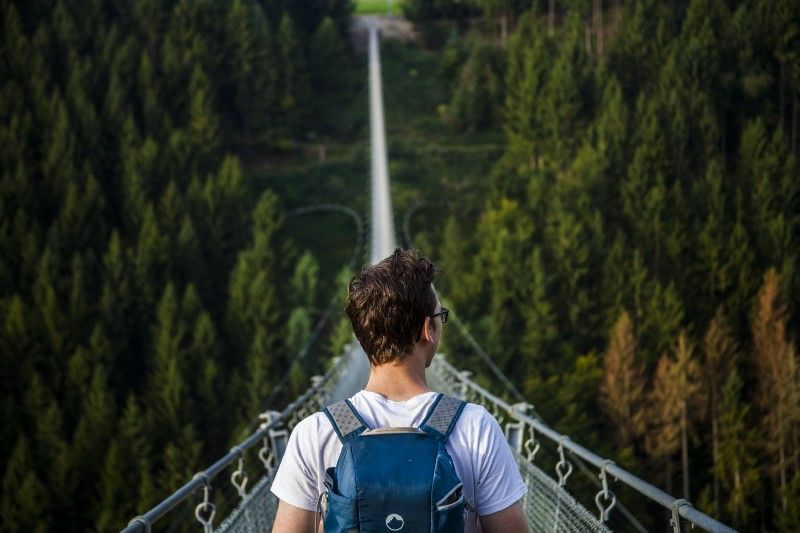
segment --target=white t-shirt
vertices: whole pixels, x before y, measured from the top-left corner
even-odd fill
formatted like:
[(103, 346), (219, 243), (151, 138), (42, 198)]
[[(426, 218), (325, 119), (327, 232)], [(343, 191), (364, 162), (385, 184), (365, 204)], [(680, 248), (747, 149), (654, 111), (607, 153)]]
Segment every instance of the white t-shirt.
[[(503, 510), (518, 501), (527, 491), (509, 446), (497, 421), (484, 407), (469, 402), (465, 407), (447, 441), (446, 448), (453, 461), (456, 472), (462, 482), (465, 496), (477, 514), (468, 514), (466, 532), (473, 533), (480, 530), (475, 516), (483, 516)], [(316, 510), (319, 495), (324, 492), (324, 477), (326, 468), (336, 466), (342, 446), (330, 422), (323, 413), (315, 413), (298, 423), (290, 435), (285, 453), (270, 490), (280, 499), (294, 506), (312, 511)], [(370, 428), (393, 427), (418, 427), (437, 396), (435, 392), (423, 393), (403, 402), (394, 402), (376, 393), (362, 390), (349, 400)]]

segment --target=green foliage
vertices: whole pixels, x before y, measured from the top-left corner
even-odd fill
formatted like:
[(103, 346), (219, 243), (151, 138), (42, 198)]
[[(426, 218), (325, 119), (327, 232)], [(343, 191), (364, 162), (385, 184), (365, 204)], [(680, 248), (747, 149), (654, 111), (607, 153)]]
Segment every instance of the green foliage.
[(47, 531), (47, 523), (53, 518), (50, 504), (48, 491), (33, 469), (33, 461), (27, 439), (20, 437), (7, 463), (3, 480), (3, 495), (0, 504), (2, 511), (4, 526), (12, 530), (39, 531)]
[[(309, 70), (302, 60), (311, 48), (307, 35), (319, 35), (316, 47), (326, 46), (331, 68), (348, 67), (344, 33), (351, 6), (342, 0), (302, 6), (246, 1), (223, 4), (206, 1), (56, 2), (52, 5), (15, 1), (3, 3), (0, 49), (5, 60), (0, 68), (0, 112), (7, 118), (0, 128), (0, 407), (4, 422), (0, 437), (3, 526), (11, 530), (111, 530), (151, 506), (228, 447), (233, 431), (250, 422), (274, 384), (275, 370), (284, 370), (286, 333), (279, 325), (289, 317), (293, 307), (277, 305), (289, 291), (277, 282), (286, 277), (287, 235), (278, 235), (281, 219), (262, 210), (256, 225), (250, 216), (265, 182), (251, 183), (239, 158), (251, 143), (266, 153), (307, 127), (302, 112), (316, 95), (333, 88), (331, 75), (323, 86), (309, 85)], [(245, 374), (253, 351), (269, 366), (257, 399), (245, 414), (237, 376)], [(255, 224), (261, 244), (253, 247), (239, 280), (235, 266)], [(226, 322), (230, 300), (244, 309), (247, 336)], [(304, 20), (300, 31), (286, 25), (280, 49), (277, 24), (288, 13)], [(304, 301), (316, 303), (313, 267), (303, 281)], [(279, 81), (288, 79), (294, 107), (282, 110)]]
[[(473, 333), (555, 427), (568, 427), (585, 442), (594, 443), (592, 420), (578, 420), (562, 404), (579, 403), (575, 413), (596, 412), (597, 395), (558, 396), (586, 353), (601, 353), (609, 343), (608, 332), (623, 310), (629, 310), (645, 387), (649, 387), (660, 355), (673, 352), (681, 330), (689, 331), (685, 346), (695, 342), (721, 305), (730, 315), (732, 341), (752, 352), (753, 340), (747, 323), (762, 273), (771, 266), (779, 266), (781, 290), (793, 295), (798, 289), (798, 182), (796, 136), (789, 132), (789, 119), (796, 121), (796, 82), (787, 52), (798, 35), (789, 4), (741, 3), (737, 6), (704, 0), (675, 4), (647, 0), (625, 3), (619, 20), (606, 23), (606, 55), (587, 54), (597, 34), (586, 24), (590, 2), (571, 2), (552, 37), (536, 6), (520, 17), (505, 54), (502, 125), (506, 138), (504, 152), (491, 171), (491, 189), (474, 230), (457, 215), (442, 230), (443, 293)], [(795, 466), (780, 469), (785, 474), (779, 481), (774, 464), (754, 451), (751, 431), (760, 416), (753, 412), (753, 363), (737, 366), (738, 375), (725, 385), (728, 372), (717, 371), (713, 415), (700, 409), (687, 420), (678, 420), (668, 406), (659, 414), (655, 405), (647, 407), (647, 417), (665, 416), (662, 432), (679, 445), (680, 430), (702, 422), (717, 428), (682, 443), (688, 448), (686, 471), (707, 467), (709, 454), (728, 454), (709, 471), (692, 477), (691, 494), (704, 489), (703, 503), (722, 502), (719, 514), (744, 530), (761, 527), (791, 530), (797, 526), (787, 509), (796, 507)], [(621, 453), (627, 465), (660, 478), (674, 457), (645, 457), (646, 432), (637, 431)], [(476, 366), (467, 346), (445, 337), (445, 347), (457, 366)], [(451, 71), (461, 43), (453, 37), (442, 52), (442, 71)], [(797, 330), (797, 304), (790, 297), (786, 327), (793, 339)], [(661, 372), (663, 397), (676, 398), (664, 367)], [(781, 452), (796, 457), (796, 442)], [(622, 378), (607, 372), (609, 383)], [(453, 100), (463, 88), (453, 85)], [(435, 235), (426, 234), (427, 242), (437, 243)], [(474, 206), (461, 204), (461, 213)]]
[(309, 310), (313, 310), (317, 302), (317, 289), (319, 273), (319, 265), (313, 255), (309, 251), (305, 251), (301, 256), (297, 263), (291, 282), (292, 296), (295, 307), (302, 307)]
[(499, 114), (499, 104), (502, 94), (499, 59), (490, 47), (482, 43), (476, 37), (470, 40), (470, 50), (460, 72), (451, 101), (445, 112), (446, 119), (460, 129), (471, 131), (488, 127), (495, 122)]
[(309, 79), (306, 69), (305, 53), (301, 47), (293, 19), (285, 12), (280, 21), (277, 38), (277, 45), (281, 68), (281, 75), (279, 79), (279, 106), (283, 113), (284, 120), (290, 132), (297, 134), (307, 115), (307, 104), (310, 92)]
[(759, 474), (756, 463), (756, 454), (758, 437), (755, 429), (747, 423), (749, 407), (742, 399), (742, 380), (735, 369), (729, 376), (723, 386), (720, 404), (720, 430), (719, 461), (714, 473), (720, 480), (723, 489), (730, 495), (723, 507), (724, 516), (728, 518), (730, 525), (739, 530), (746, 530), (754, 526), (753, 521), (756, 514), (757, 497), (756, 493), (759, 486)]

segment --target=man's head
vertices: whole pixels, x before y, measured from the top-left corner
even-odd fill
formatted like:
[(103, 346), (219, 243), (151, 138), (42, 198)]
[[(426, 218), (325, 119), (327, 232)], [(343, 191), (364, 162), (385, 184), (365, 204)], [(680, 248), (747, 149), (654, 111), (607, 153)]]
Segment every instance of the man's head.
[[(438, 299), (432, 284), (439, 271), (437, 267), (426, 259), (411, 251), (396, 249), (392, 255), (373, 266), (365, 268), (350, 281), (345, 309), (351, 321), (354, 333), (369, 357), (370, 363), (376, 366), (404, 360), (412, 351), (414, 345), (419, 339), (427, 318), (438, 311)], [(437, 327), (435, 321), (430, 321), (430, 327)]]

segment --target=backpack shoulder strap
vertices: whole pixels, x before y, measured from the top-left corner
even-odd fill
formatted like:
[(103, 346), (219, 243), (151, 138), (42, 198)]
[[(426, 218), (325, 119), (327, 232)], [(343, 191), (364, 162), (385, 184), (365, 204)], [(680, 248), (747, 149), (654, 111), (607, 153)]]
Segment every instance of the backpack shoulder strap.
[(342, 400), (323, 409), (323, 412), (330, 421), (339, 438), (343, 444), (352, 440), (368, 429), (367, 425), (349, 401), (350, 400)]
[(420, 429), (424, 430), (443, 442), (447, 440), (467, 402), (459, 399), (442, 394), (439, 394), (420, 425)]

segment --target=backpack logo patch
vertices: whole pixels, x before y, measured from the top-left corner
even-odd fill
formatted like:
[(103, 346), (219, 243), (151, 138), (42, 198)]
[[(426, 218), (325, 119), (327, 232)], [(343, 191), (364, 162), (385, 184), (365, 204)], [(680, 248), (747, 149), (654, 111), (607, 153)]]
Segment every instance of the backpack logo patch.
[(391, 514), (386, 517), (385, 524), (388, 529), (392, 531), (400, 531), (404, 526), (404, 520), (401, 515), (395, 514)]

